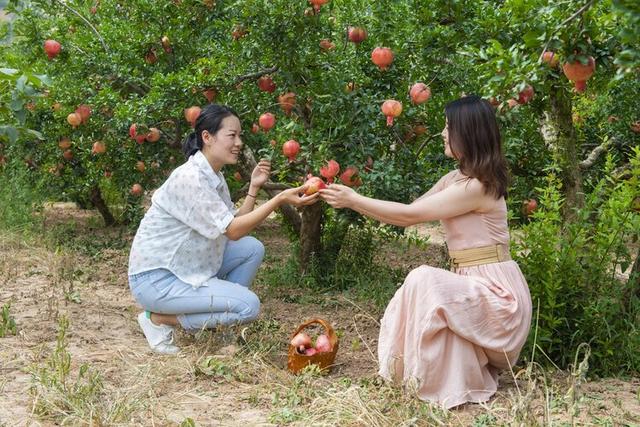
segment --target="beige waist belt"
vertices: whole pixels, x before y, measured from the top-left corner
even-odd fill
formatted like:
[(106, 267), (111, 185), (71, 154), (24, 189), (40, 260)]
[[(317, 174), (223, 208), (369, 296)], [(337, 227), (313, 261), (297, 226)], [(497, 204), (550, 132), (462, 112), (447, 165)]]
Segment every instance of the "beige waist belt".
[(449, 254), (452, 269), (499, 262), (511, 260), (511, 258), (506, 245), (490, 245), (492, 246), (487, 246), (454, 251), (450, 249)]

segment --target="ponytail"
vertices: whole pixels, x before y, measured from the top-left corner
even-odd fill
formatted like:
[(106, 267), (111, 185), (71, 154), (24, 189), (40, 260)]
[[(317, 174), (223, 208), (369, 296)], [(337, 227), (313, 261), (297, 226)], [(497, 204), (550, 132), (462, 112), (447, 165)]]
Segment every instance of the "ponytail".
[(202, 144), (203, 142), (201, 136), (196, 135), (196, 131), (192, 131), (184, 140), (182, 146), (182, 150), (186, 158), (187, 159), (198, 151), (202, 149)]
[(203, 146), (202, 132), (206, 130), (212, 135), (216, 133), (221, 127), (223, 119), (229, 116), (234, 116), (239, 118), (236, 112), (229, 107), (224, 105), (214, 104), (210, 104), (202, 109), (195, 121), (195, 129), (189, 134), (185, 138), (182, 145), (182, 151), (187, 159), (198, 151), (202, 150)]

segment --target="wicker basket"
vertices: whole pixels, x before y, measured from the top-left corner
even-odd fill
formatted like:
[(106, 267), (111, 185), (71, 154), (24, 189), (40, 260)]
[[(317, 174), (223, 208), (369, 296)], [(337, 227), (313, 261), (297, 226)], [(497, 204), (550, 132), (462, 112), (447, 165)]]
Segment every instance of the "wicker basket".
[(317, 318), (308, 321), (300, 325), (291, 336), (291, 339), (310, 325), (315, 324), (320, 324), (325, 330), (330, 342), (332, 349), (330, 352), (325, 352), (317, 353), (311, 356), (304, 355), (297, 352), (295, 347), (289, 344), (288, 355), (288, 361), (287, 365), (289, 370), (293, 373), (297, 373), (305, 367), (311, 364), (316, 364), (322, 370), (329, 371), (335, 359), (338, 349), (338, 338), (332, 326), (324, 319)]

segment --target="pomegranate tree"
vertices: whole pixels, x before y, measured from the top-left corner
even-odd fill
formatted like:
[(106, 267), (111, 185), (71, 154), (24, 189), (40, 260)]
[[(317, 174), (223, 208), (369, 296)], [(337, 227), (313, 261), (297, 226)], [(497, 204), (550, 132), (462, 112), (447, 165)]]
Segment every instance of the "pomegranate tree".
[(345, 185), (350, 187), (354, 187), (362, 185), (362, 181), (358, 173), (358, 168), (354, 166), (348, 166), (340, 176), (340, 181)]
[(392, 126), (395, 117), (398, 117), (401, 113), (403, 108), (401, 102), (394, 100), (387, 100), (382, 104), (381, 109), (382, 113), (387, 117), (387, 126)]

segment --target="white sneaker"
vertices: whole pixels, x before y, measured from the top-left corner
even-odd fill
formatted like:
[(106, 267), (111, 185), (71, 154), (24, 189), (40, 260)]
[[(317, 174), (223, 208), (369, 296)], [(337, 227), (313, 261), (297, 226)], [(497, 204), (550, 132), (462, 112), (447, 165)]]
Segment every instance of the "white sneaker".
[(180, 351), (179, 347), (173, 345), (173, 336), (174, 328), (167, 325), (155, 325), (146, 315), (144, 311), (138, 315), (138, 322), (152, 350), (158, 353), (167, 354), (175, 354)]

